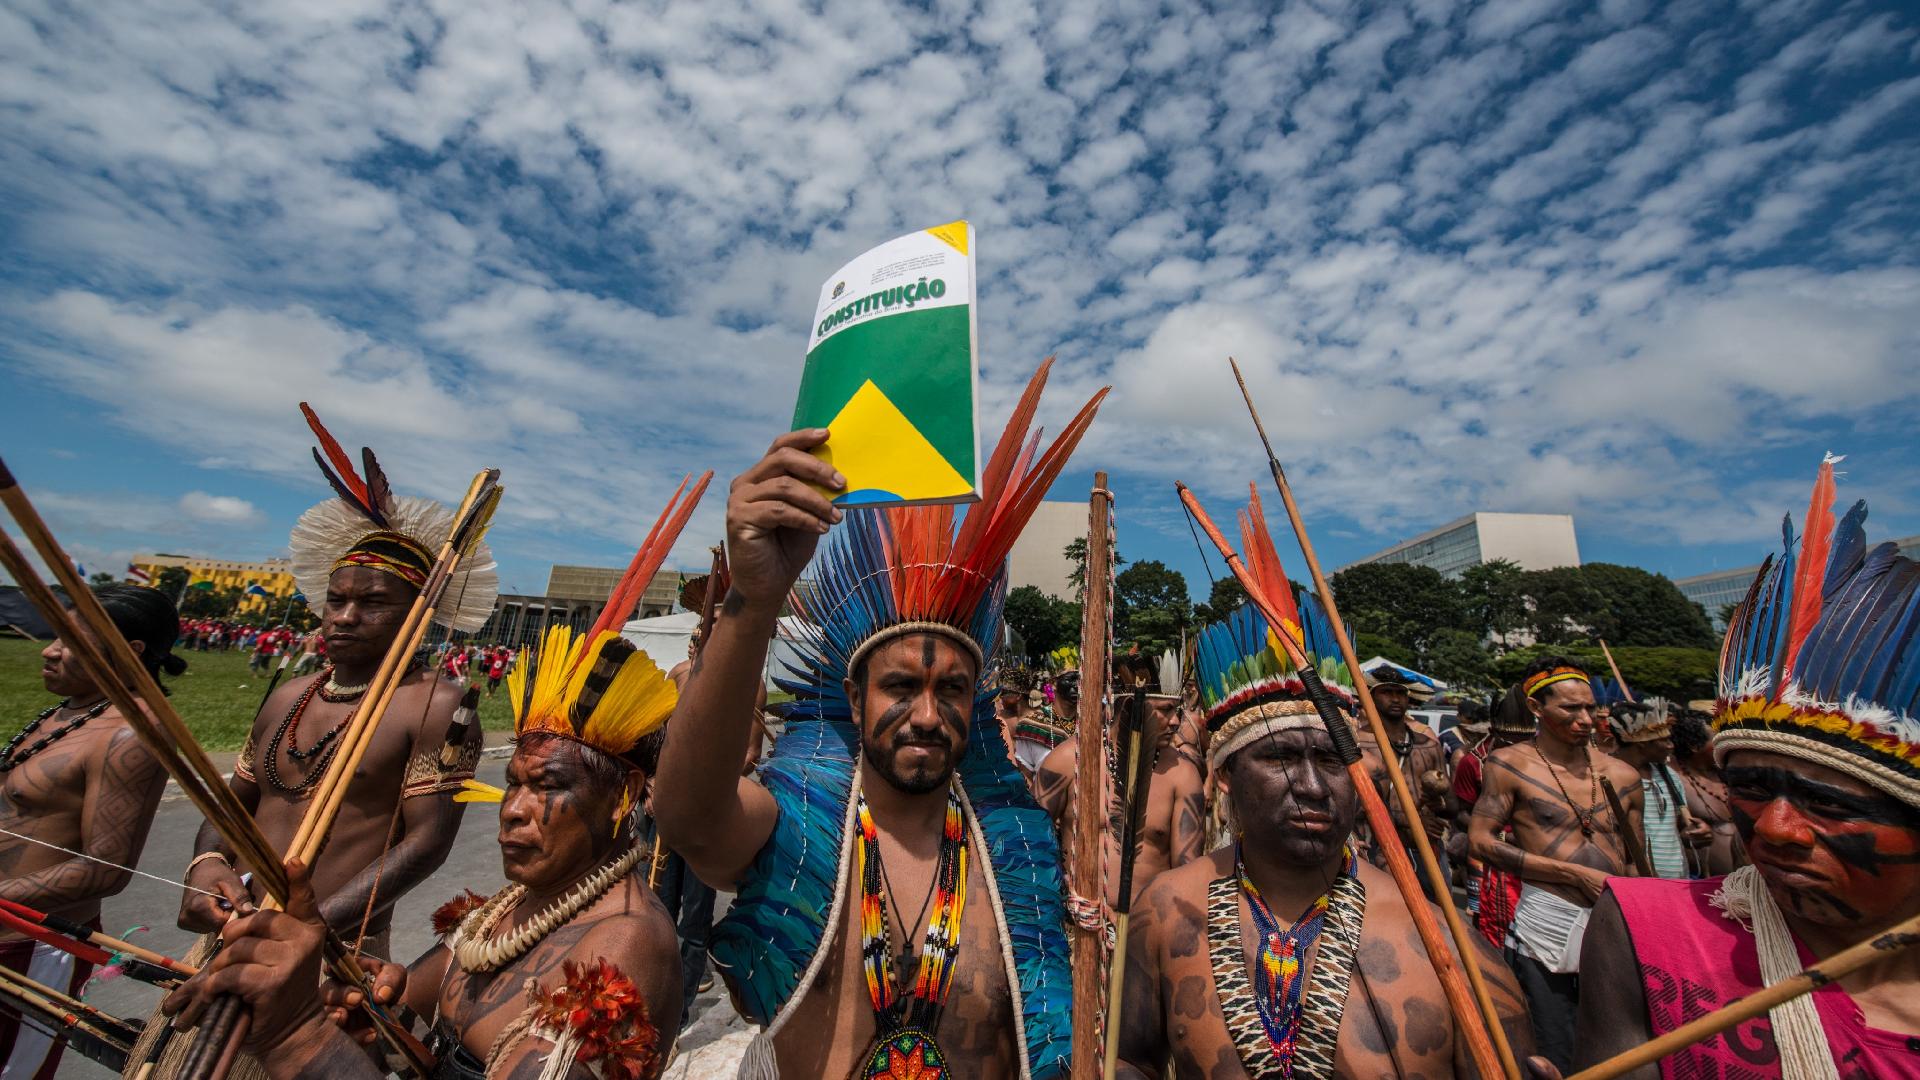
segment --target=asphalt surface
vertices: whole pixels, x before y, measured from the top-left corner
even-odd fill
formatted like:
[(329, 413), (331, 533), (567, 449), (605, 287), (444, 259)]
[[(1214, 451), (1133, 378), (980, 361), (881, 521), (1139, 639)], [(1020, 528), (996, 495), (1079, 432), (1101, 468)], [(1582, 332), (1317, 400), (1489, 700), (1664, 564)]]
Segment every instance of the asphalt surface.
[[(399, 902), (393, 924), (393, 957), (411, 961), (434, 944), (429, 917), (436, 908), (466, 888), (487, 896), (505, 885), (496, 840), (496, 808), (488, 804), (469, 805), (453, 848), (442, 868)], [(105, 902), (102, 922), (105, 932), (172, 956), (182, 956), (196, 936), (175, 926), (182, 891), (177, 886), (137, 876), (123, 893)], [(694, 1080), (733, 1075), (748, 1030), (726, 1001), (722, 987), (717, 986), (699, 998), (668, 1077), (674, 1080)], [(195, 808), (171, 785), (156, 818), (137, 868), (145, 873), (178, 881), (193, 854), (194, 840), (202, 820)], [(116, 1016), (141, 1019), (151, 1014), (162, 995), (158, 989), (125, 977), (90, 983), (84, 1000)], [(104, 1080), (114, 1073), (68, 1052), (57, 1074), (63, 1080)], [(506, 759), (491, 752), (478, 769), (479, 779), (497, 786), (503, 783)]]

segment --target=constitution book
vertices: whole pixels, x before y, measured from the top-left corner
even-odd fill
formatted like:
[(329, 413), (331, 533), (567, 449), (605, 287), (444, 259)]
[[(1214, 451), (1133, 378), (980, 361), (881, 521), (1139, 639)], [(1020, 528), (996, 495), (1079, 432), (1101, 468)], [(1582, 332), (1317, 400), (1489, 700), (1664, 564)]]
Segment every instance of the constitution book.
[(854, 258), (823, 284), (812, 327), (792, 428), (827, 427), (831, 438), (814, 453), (838, 468), (849, 484), (833, 501), (844, 507), (973, 501), (978, 498), (977, 347), (973, 230), (964, 219), (893, 239)]

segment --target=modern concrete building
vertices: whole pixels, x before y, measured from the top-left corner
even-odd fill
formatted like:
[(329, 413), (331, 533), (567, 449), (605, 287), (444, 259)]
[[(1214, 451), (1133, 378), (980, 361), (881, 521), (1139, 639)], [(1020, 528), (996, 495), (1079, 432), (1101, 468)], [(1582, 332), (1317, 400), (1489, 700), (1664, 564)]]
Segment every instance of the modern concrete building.
[[(556, 565), (551, 568), (546, 596), (555, 600), (581, 601), (596, 605), (605, 605), (626, 568), (614, 568)], [(698, 574), (663, 569), (656, 573), (644, 592), (633, 618), (648, 618), (672, 613), (675, 608), (680, 587), (685, 580)]]
[(1528, 571), (1580, 565), (1573, 520), (1570, 515), (1476, 512), (1349, 564), (1404, 563), (1433, 567), (1448, 578), (1456, 578), (1470, 566), (1501, 559), (1510, 560)]
[(1065, 555), (1065, 548), (1076, 539), (1083, 539), (1087, 533), (1089, 508), (1086, 502), (1043, 501), (1038, 506), (1032, 518), (1009, 552), (1009, 589), (1031, 584), (1047, 595), (1070, 601), (1076, 597), (1070, 581), (1072, 567)]
[[(578, 631), (586, 631), (600, 615), (625, 569), (555, 565), (550, 571), (548, 589), (544, 595), (500, 594), (488, 621), (478, 632), (460, 638), (518, 646), (538, 643), (549, 626), (567, 625)], [(680, 585), (695, 574), (672, 570), (660, 570), (652, 579), (630, 618), (650, 618), (675, 612)], [(433, 643), (446, 638), (445, 630), (437, 626), (429, 633), (428, 642)]]
[[(1725, 624), (1721, 617), (1722, 610), (1729, 604), (1736, 604), (1744, 599), (1760, 566), (1756, 564), (1734, 569), (1715, 571), (1673, 580), (1683, 595), (1701, 606), (1712, 621), (1716, 631), (1724, 630)], [(1920, 560), (1920, 534), (1893, 540), (1902, 555)], [(1882, 542), (1869, 538), (1870, 548)]]

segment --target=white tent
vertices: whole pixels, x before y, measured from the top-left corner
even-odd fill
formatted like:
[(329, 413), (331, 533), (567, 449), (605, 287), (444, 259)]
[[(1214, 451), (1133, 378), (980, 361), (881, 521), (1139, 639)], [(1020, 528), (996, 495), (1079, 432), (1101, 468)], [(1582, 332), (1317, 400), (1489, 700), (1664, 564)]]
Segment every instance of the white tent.
[(1361, 670), (1371, 676), (1381, 669), (1391, 669), (1411, 680), (1430, 688), (1434, 691), (1445, 691), (1448, 687), (1448, 683), (1393, 662), (1383, 657), (1377, 656), (1361, 663)]
[[(691, 611), (630, 621), (622, 627), (622, 635), (650, 657), (663, 670), (670, 670), (688, 657), (689, 644), (700, 622), (700, 615)], [(790, 616), (780, 619), (775, 639), (769, 651), (768, 664), (764, 675), (769, 681), (774, 674), (785, 674), (784, 664), (804, 666), (794, 644), (801, 632), (800, 619)]]

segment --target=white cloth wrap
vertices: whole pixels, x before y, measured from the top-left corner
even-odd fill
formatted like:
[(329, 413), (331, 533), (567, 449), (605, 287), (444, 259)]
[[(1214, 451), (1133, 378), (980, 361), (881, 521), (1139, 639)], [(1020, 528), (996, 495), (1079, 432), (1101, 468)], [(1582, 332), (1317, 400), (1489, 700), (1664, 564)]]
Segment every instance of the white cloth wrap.
[(1524, 884), (1509, 933), (1509, 944), (1521, 953), (1541, 963), (1551, 972), (1560, 974), (1577, 973), (1581, 948), (1591, 909), (1568, 902), (1557, 895), (1530, 884)]

